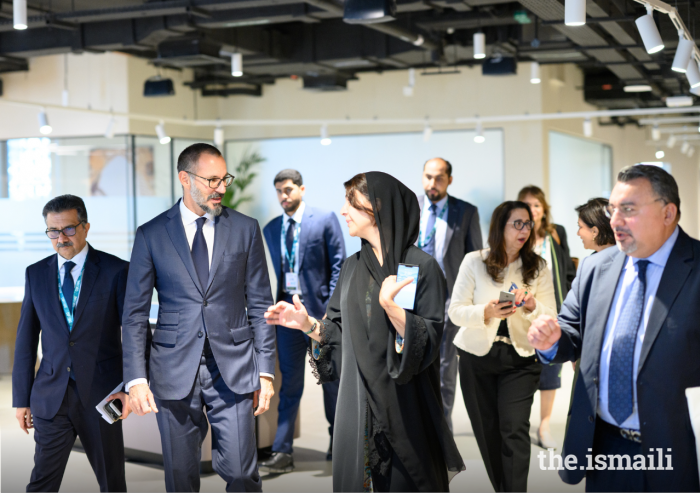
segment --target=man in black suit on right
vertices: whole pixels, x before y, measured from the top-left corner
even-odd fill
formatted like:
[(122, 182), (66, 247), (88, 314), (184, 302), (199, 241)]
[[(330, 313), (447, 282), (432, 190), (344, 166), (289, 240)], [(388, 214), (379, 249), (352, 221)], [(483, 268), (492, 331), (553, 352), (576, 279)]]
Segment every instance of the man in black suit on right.
[(418, 197), (421, 213), (420, 230), (417, 246), (435, 258), (444, 272), (447, 282), (447, 294), (444, 331), (440, 351), (440, 366), (441, 388), (445, 416), (451, 430), (452, 426), (451, 414), (454, 404), (458, 367), (457, 354), (453, 341), (459, 328), (448, 319), (447, 312), (453, 287), (462, 261), (466, 254), (472, 251), (482, 249), (482, 238), (477, 208), (472, 204), (448, 195), (447, 188), (453, 181), (452, 166), (446, 159), (434, 158), (427, 161), (424, 165), (422, 183), (426, 195)]
[(584, 259), (557, 320), (545, 316), (539, 317), (529, 329), (528, 338), (543, 363), (580, 360), (580, 370), (575, 385), (562, 455), (565, 466), (558, 472), (566, 483), (576, 484), (586, 477), (586, 491), (698, 491), (700, 487), (696, 449), (685, 393), (685, 389), (700, 386), (698, 358), (700, 351), (700, 242), (691, 238), (679, 227), (680, 203), (677, 184), (671, 175), (657, 166), (637, 165), (622, 169), (611, 194), (607, 209), (617, 246)]

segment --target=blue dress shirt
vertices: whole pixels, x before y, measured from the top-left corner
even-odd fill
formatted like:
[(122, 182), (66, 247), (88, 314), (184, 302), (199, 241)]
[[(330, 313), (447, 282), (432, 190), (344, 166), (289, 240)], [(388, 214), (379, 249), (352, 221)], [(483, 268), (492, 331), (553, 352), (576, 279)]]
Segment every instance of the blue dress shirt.
[[(633, 283), (637, 277), (636, 264), (639, 260), (649, 260), (649, 264), (646, 272), (646, 285), (644, 309), (642, 322), (639, 328), (635, 345), (634, 360), (634, 369), (638, 368), (642, 345), (656, 293), (667, 261), (679, 234), (679, 230), (677, 226), (673, 233), (657, 251), (646, 259), (638, 259), (628, 256), (617, 285), (613, 301), (606, 325), (600, 361), (599, 374), (598, 408), (597, 413), (600, 418), (615, 426), (619, 426), (608, 410), (608, 389), (610, 360), (617, 323), (623, 307), (629, 300)], [(637, 407), (637, 369), (633, 373), (633, 413), (618, 427), (639, 430), (639, 417)], [(553, 359), (557, 352), (558, 342), (546, 351), (537, 351), (542, 363), (547, 364)]]

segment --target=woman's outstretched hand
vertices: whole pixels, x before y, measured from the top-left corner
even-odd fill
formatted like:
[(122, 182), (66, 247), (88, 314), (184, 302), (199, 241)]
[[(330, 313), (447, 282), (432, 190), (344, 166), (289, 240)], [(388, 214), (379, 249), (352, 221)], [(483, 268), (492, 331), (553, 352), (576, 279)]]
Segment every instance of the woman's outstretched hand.
[(293, 329), (297, 329), (306, 332), (312, 327), (313, 322), (308, 315), (306, 308), (300, 301), (299, 296), (295, 294), (293, 297), (293, 304), (282, 301), (268, 308), (264, 315), (267, 324), (272, 325), (281, 325)]

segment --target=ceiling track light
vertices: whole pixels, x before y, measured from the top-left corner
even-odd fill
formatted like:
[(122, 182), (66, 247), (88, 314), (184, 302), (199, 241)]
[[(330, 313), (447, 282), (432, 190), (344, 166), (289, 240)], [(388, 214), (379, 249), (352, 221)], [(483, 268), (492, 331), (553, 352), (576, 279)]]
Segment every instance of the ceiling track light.
[(114, 136), (114, 130), (115, 120), (114, 116), (110, 116), (107, 126), (105, 130), (104, 137), (108, 139), (112, 139)]
[(13, 26), (15, 30), (26, 30), (28, 26), (27, 15), (27, 0), (13, 0)]
[(660, 141), (661, 139), (661, 134), (660, 129), (658, 123), (655, 123), (652, 128), (651, 133), (652, 140), (656, 141)]
[(685, 138), (682, 143), (680, 149), (681, 153), (686, 154), (690, 147), (690, 145), (689, 143)]
[(694, 58), (690, 58), (686, 71), (686, 76), (688, 80), (691, 90), (700, 88), (700, 68), (697, 62)]
[(534, 61), (531, 65), (531, 69), (530, 80), (531, 84), (541, 84), (540, 69), (539, 63), (535, 62)]
[(667, 146), (668, 148), (672, 148), (674, 147), (676, 142), (677, 142), (677, 137), (676, 139), (675, 135), (670, 135), (667, 141)]
[(217, 126), (214, 130), (213, 140), (216, 147), (220, 149), (222, 149), (224, 145), (225, 140), (225, 136), (223, 128), (219, 126)]
[(403, 95), (407, 97), (413, 96), (414, 87), (416, 82), (415, 73), (415, 69), (411, 67), (408, 71), (408, 85), (403, 87)]
[(167, 134), (164, 127), (164, 123), (165, 122), (161, 121), (155, 126), (155, 130), (160, 143), (164, 145), (170, 143), (171, 139)]
[(653, 17), (653, 6), (646, 4), (647, 14), (638, 18), (635, 21), (646, 50), (650, 54), (656, 53), (664, 49), (664, 45)]
[(679, 41), (672, 65), (672, 70), (679, 73), (686, 73), (691, 57), (695, 43), (684, 36), (685, 32), (679, 29), (678, 33), (679, 37)]
[(482, 59), (486, 57), (485, 50), (485, 34), (482, 32), (478, 32), (473, 34), (473, 58), (478, 59)]
[(655, 153), (655, 157), (658, 159), (663, 159), (665, 156), (665, 152), (662, 150), (657, 148), (656, 152)]
[(592, 137), (593, 133), (593, 127), (592, 122), (590, 118), (586, 118), (583, 122), (583, 130), (584, 136), (588, 138)]
[(474, 142), (478, 144), (484, 143), (485, 142), (485, 138), (482, 123), (478, 121), (476, 129), (476, 134), (474, 137)]
[(427, 143), (430, 139), (432, 135), (433, 131), (430, 125), (426, 122), (423, 131), (423, 141)]
[(40, 133), (44, 135), (48, 135), (52, 133), (52, 127), (49, 125), (47, 115), (45, 110), (42, 110), (38, 115), (39, 129)]
[(695, 147), (691, 146), (688, 151), (687, 153), (687, 157), (692, 157), (695, 152)]
[(326, 146), (331, 144), (331, 140), (329, 136), (328, 128), (328, 124), (323, 124), (321, 127), (320, 131), (321, 139), (320, 144)]
[(237, 53), (232, 53), (231, 58), (231, 73), (233, 77), (241, 77), (243, 74), (243, 61), (241, 53), (235, 52)]
[(573, 27), (585, 25), (586, 21), (586, 0), (565, 0), (565, 25)]

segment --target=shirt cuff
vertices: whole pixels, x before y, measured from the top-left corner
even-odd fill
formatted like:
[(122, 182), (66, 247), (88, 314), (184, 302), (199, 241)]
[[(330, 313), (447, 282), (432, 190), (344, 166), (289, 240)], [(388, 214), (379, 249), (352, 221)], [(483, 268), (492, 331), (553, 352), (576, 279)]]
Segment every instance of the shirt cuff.
[(544, 351), (536, 350), (539, 357), (541, 363), (546, 364), (550, 364), (556, 355), (558, 350), (558, 340), (549, 349)]
[(131, 387), (135, 385), (142, 384), (148, 384), (148, 382), (146, 378), (137, 378), (128, 382), (125, 387), (125, 392), (128, 393)]
[(260, 371), (260, 376), (263, 377), (268, 377), (274, 380), (274, 375), (269, 373), (261, 372)]

